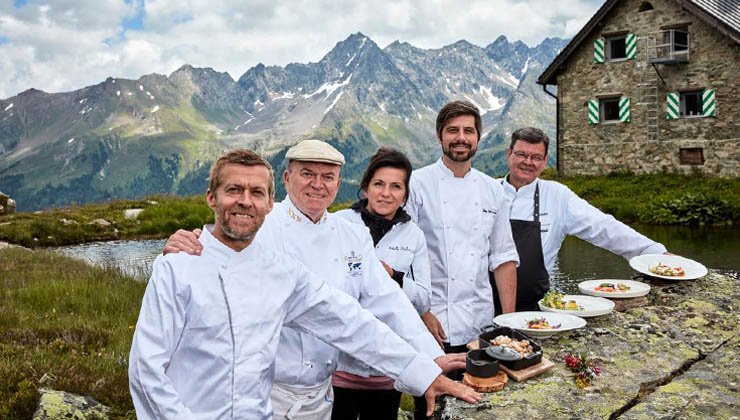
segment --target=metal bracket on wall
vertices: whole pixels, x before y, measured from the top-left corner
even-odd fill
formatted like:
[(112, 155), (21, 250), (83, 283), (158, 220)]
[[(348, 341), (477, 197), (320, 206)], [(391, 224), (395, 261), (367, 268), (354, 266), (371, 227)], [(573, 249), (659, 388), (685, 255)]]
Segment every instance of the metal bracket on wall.
[(655, 71), (664, 86), (666, 84), (665, 81), (660, 73), (659, 68), (657, 63), (651, 63), (651, 64)]

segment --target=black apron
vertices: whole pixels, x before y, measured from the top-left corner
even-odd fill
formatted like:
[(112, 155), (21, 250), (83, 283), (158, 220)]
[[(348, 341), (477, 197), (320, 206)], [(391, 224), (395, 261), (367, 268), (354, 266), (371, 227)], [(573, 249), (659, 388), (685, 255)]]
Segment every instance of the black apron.
[[(536, 184), (534, 196), (534, 221), (510, 220), (512, 235), (519, 255), (520, 263), (517, 269), (517, 276), (516, 311), (539, 311), (538, 302), (550, 288), (549, 275), (545, 267), (541, 237), (541, 225), (539, 219), (539, 183)], [(492, 271), (489, 276), (491, 283), (496, 315), (501, 314), (501, 306)]]

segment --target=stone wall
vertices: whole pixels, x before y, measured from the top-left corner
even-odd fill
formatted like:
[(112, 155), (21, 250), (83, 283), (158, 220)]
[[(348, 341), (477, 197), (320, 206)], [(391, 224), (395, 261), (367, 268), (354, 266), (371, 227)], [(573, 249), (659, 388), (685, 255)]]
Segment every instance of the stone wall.
[[(636, 173), (670, 172), (689, 173), (697, 171), (713, 175), (735, 177), (740, 174), (740, 154), (737, 144), (740, 138), (740, 46), (700, 18), (683, 9), (674, 0), (651, 0), (654, 10), (638, 12), (643, 0), (623, 0), (616, 5), (566, 62), (567, 68), (557, 77), (560, 115), (558, 154), (559, 175), (594, 175), (617, 171), (630, 171)], [(660, 65), (659, 70), (665, 84), (658, 78), (657, 109), (659, 133), (657, 139), (648, 139), (646, 125), (647, 107), (638, 103), (642, 101), (640, 84), (643, 72), (645, 40), (638, 40), (638, 59), (593, 63), (593, 43), (605, 34), (623, 31), (637, 34), (638, 38), (658, 31), (668, 25), (688, 23), (690, 35), (690, 61), (684, 64)], [(666, 120), (666, 94), (684, 89), (716, 89), (716, 117), (696, 117)], [(627, 123), (603, 123), (588, 125), (587, 100), (610, 94), (617, 94), (631, 98), (631, 121)], [(703, 148), (704, 165), (680, 165), (679, 148)], [(655, 72), (649, 65), (646, 70)]]
[(3, 215), (15, 213), (16, 209), (16, 204), (14, 200), (4, 193), (0, 192), (0, 215)]

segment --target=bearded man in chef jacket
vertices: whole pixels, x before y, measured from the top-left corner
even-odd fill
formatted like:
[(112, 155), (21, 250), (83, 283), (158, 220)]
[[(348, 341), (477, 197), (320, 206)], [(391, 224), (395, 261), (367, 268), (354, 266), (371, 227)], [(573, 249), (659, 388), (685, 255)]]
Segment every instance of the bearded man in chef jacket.
[(566, 236), (572, 235), (628, 259), (638, 255), (646, 254), (667, 253), (666, 247), (648, 238), (594, 207), (571, 191), (568, 187), (558, 182), (539, 178), (547, 164), (549, 137), (541, 130), (531, 126), (514, 131), (506, 154), (509, 172), (500, 182), (504, 190), (506, 202), (505, 212), (510, 219), (513, 236), (520, 258), (520, 264), (517, 270), (517, 292), (516, 311), (539, 310), (537, 303), (550, 288), (549, 280), (561, 245)]
[[(304, 264), (321, 279), (354, 298), (418, 351), (428, 355), (445, 371), (464, 368), (464, 354), (446, 355), (429, 332), (401, 288), (388, 275), (375, 253), (371, 236), (364, 225), (352, 223), (328, 213), (327, 208), (335, 200), (341, 180), (340, 171), (345, 161), (343, 155), (328, 143), (318, 140), (304, 140), (289, 149), (286, 155), (288, 165), (283, 175), (287, 196), (284, 201), (275, 204), (258, 235), (265, 243)], [(330, 419), (333, 396), (330, 378), (340, 363), (345, 371), (358, 367), (350, 373), (367, 376), (372, 371), (355, 362), (352, 355), (340, 352), (317, 338), (300, 330), (285, 327), (281, 331), (276, 362), (274, 384), (271, 395), (275, 418), (301, 420)], [(193, 254), (200, 254), (202, 247), (197, 238), (198, 232), (180, 230), (170, 237), (164, 249), (165, 253), (182, 251)], [(469, 392), (461, 388), (454, 392)]]
[[(491, 177), (473, 168), (472, 161), (480, 141), (482, 126), (480, 113), (474, 105), (466, 101), (454, 101), (447, 104), (439, 111), (436, 121), (436, 134), (442, 150), (441, 157), (432, 164), (413, 171), (410, 182), (410, 193), (405, 210), (424, 232), (429, 252), (432, 291), (431, 310), (422, 315), (424, 322), (447, 353), (466, 351), (466, 344), (478, 337), (482, 327), (492, 324), (494, 309), (489, 273), (493, 273), (501, 296), (501, 308), (503, 312), (514, 312), (517, 291), (516, 268), (519, 260), (511, 232), (502, 186)], [(423, 399), (416, 398), (415, 418), (426, 418), (426, 410)]]

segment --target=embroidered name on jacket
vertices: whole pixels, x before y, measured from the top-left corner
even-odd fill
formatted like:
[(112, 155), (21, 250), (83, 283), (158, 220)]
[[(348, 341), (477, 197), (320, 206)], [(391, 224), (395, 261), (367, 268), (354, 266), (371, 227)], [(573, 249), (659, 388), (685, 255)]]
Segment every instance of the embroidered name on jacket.
[(412, 252), (411, 248), (410, 248), (406, 246), (389, 246), (388, 249), (390, 250), (399, 251), (403, 251)]
[(354, 277), (362, 275), (362, 263), (363, 257), (360, 255), (356, 255), (353, 250), (349, 255), (344, 257), (344, 261), (346, 262), (348, 269), (348, 274)]
[(485, 208), (481, 210), (485, 213), (488, 213), (494, 215), (496, 214), (496, 210), (494, 209), (487, 209)]

